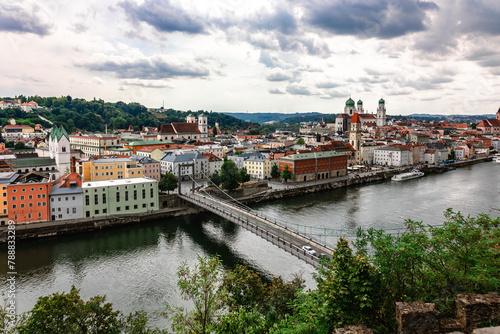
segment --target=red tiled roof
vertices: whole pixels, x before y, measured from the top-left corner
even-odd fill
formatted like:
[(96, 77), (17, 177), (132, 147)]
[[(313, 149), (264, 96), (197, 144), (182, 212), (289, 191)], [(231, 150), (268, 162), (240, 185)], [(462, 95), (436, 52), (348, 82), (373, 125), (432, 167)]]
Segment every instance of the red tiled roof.
[(376, 119), (376, 117), (374, 115), (370, 114), (361, 114), (358, 116), (362, 119)]
[(3, 129), (8, 128), (31, 128), (31, 126), (27, 125), (7, 125), (3, 127), (5, 128)]
[(172, 125), (176, 133), (200, 133), (197, 123), (172, 123)]
[(166, 133), (170, 134), (174, 134), (175, 132), (171, 124), (162, 124), (159, 133), (162, 134), (166, 134)]
[(209, 159), (210, 162), (217, 161), (222, 161), (222, 159), (218, 157), (211, 153), (201, 153), (201, 155)]
[(352, 117), (351, 123), (361, 123), (359, 114), (358, 113), (354, 113), (354, 115)]

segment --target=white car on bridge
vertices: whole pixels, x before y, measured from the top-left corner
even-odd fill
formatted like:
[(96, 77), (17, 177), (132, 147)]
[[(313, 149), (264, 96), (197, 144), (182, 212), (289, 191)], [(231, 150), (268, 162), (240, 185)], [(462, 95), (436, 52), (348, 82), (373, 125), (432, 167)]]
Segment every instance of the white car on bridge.
[(303, 246), (302, 249), (303, 250), (309, 254), (312, 255), (316, 255), (316, 251), (309, 246)]

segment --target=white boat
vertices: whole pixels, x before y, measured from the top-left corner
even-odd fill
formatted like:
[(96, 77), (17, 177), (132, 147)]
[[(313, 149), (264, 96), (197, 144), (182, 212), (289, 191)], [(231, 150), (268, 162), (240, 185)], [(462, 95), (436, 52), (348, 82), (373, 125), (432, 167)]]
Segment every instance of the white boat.
[(393, 181), (403, 181), (411, 179), (418, 178), (424, 176), (424, 173), (417, 170), (413, 170), (413, 171), (396, 175), (395, 174), (392, 178)]
[(498, 163), (500, 163), (500, 153), (497, 153), (493, 155), (492, 161)]

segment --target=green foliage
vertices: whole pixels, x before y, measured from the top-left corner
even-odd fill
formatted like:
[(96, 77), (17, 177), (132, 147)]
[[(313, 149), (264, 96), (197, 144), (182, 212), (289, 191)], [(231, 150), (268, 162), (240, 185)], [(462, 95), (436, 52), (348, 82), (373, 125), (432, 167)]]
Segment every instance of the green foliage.
[(276, 179), (279, 178), (280, 174), (278, 165), (275, 163), (274, 163), (271, 168), (271, 177)]
[(304, 138), (300, 137), (302, 138), (299, 138), (296, 142), (297, 145), (305, 145), (305, 141)]
[(399, 236), (387, 235), (384, 231), (372, 229), (366, 232), (358, 231), (357, 248), (366, 255), (370, 254), (370, 260), (379, 269), (382, 284), (387, 292), (385, 296), (385, 317), (394, 318), (393, 307), (395, 302), (419, 300), (436, 303), (437, 308), (447, 316), (453, 316), (453, 301), (457, 293), (485, 293), (489, 291), (498, 291), (500, 287), (500, 250), (498, 246), (500, 242), (500, 218), (492, 219), (485, 215), (480, 215), (475, 218), (465, 217), (448, 209), (444, 214), (447, 219), (442, 227), (425, 227), (422, 223), (409, 220), (405, 222), (406, 232)]
[(239, 182), (244, 183), (250, 181), (250, 176), (247, 171), (246, 167), (244, 167), (239, 170), (238, 175)]
[(14, 146), (15, 149), (23, 149), (27, 148), (27, 147), (24, 142), (16, 142)]
[(281, 176), (284, 181), (285, 179), (285, 182), (289, 180), (289, 178), (290, 180), (292, 175), (290, 170), (289, 169), (288, 165), (285, 165), (283, 169), (283, 171)]
[(173, 173), (167, 172), (167, 173), (163, 175), (158, 185), (159, 190), (168, 192), (174, 190), (175, 190), (178, 185), (178, 179)]
[(148, 324), (148, 319), (147, 314), (143, 311), (136, 311), (138, 312), (132, 313), (122, 320), (123, 328), (121, 333), (132, 334), (166, 334), (167, 331), (160, 330), (156, 328), (151, 328)]
[(231, 160), (228, 160), (223, 163), (221, 167), (220, 178), (222, 184), (222, 188), (228, 190), (233, 190), (239, 187), (239, 172), (235, 162)]
[(219, 171), (216, 170), (212, 176), (211, 175), (210, 181), (217, 186), (218, 186), (222, 183), (221, 182)]
[(194, 304), (194, 309), (188, 312), (182, 307), (175, 307), (168, 305), (163, 315), (171, 319), (172, 323), (172, 329), (177, 333), (212, 333), (217, 323), (217, 319), (221, 316), (227, 295), (224, 289), (220, 288), (223, 276), (223, 270), (219, 257), (207, 258), (198, 256), (198, 262), (192, 271), (185, 262), (180, 268), (177, 273), (178, 279), (178, 287), (180, 288), (183, 299), (192, 301)]
[(5, 144), (6, 148), (14, 148), (15, 144), (14, 141), (7, 141)]
[(78, 333), (92, 333), (94, 334), (101, 333), (105, 334), (120, 333), (121, 323), (118, 311), (113, 311), (111, 303), (105, 303), (105, 297), (101, 296), (92, 297), (89, 301), (85, 302), (79, 297), (79, 291), (73, 286), (69, 293), (56, 293), (50, 296), (40, 297), (31, 312), (25, 324), (19, 327), (19, 333), (24, 333), (28, 334), (35, 333), (41, 334), (45, 333), (49, 334)]

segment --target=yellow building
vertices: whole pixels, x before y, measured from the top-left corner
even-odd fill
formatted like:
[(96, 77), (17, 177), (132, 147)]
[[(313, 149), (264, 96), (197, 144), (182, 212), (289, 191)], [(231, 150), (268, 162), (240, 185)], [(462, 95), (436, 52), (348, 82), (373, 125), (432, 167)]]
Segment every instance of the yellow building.
[(252, 155), (244, 160), (244, 166), (247, 170), (247, 172), (252, 178), (257, 179), (265, 179), (271, 177), (271, 169), (272, 165), (270, 160), (269, 160), (264, 156), (256, 156)]
[(120, 179), (144, 177), (144, 167), (136, 161), (126, 158), (102, 157), (98, 159), (91, 158), (87, 161), (82, 161), (80, 164), (80, 172), (83, 177), (83, 181), (98, 181), (105, 180)]

